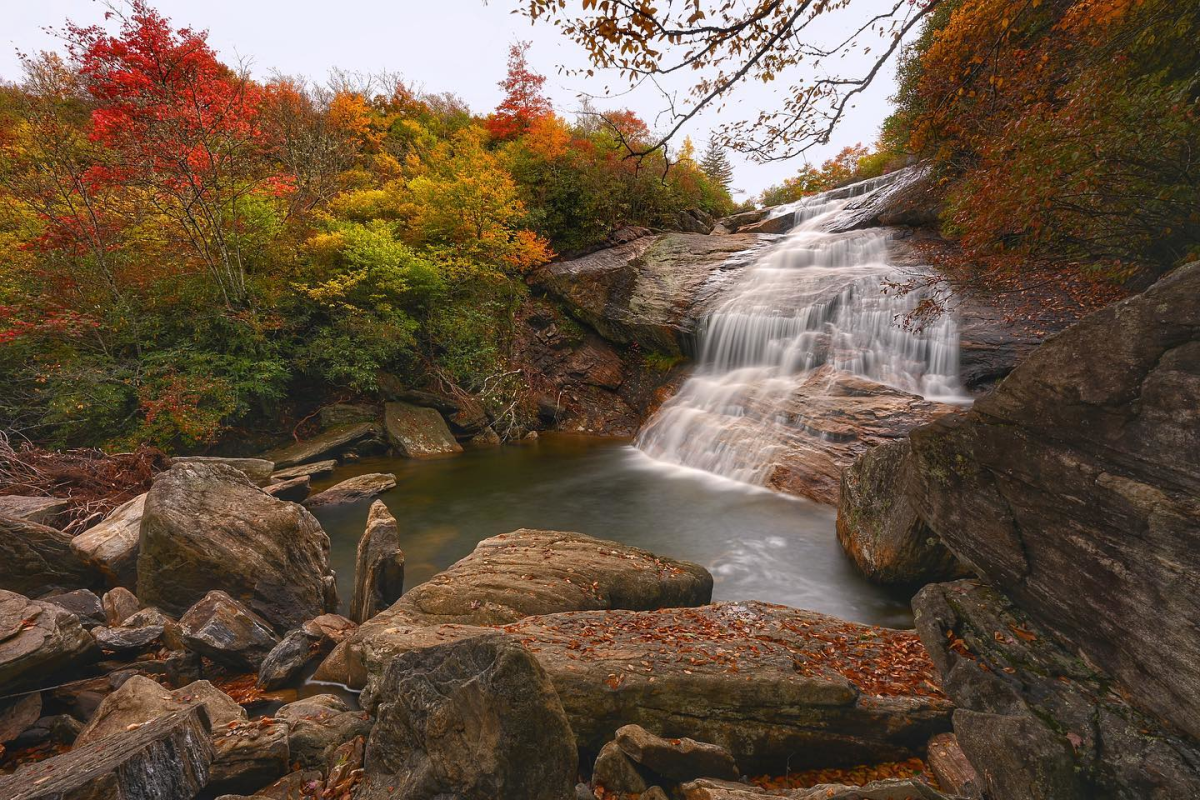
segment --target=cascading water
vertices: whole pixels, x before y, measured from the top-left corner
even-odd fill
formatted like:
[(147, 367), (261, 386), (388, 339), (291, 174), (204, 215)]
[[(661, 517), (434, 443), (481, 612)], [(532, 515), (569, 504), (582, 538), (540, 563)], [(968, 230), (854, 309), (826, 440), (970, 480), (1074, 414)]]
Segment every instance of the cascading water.
[(847, 373), (933, 400), (958, 403), (967, 400), (958, 382), (958, 326), (950, 314), (919, 331), (904, 328), (902, 320), (920, 300), (918, 293), (884, 293), (884, 282), (903, 277), (887, 260), (888, 231), (883, 228), (831, 233), (854, 200), (888, 185), (887, 176), (805, 199), (777, 212), (796, 214), (793, 232), (745, 271), (700, 326), (698, 369), (677, 394), (650, 419), (638, 435), (636, 446), (657, 461), (695, 468), (751, 484), (766, 485), (783, 440), (822, 435), (802, 414), (796, 414), (794, 396), (801, 385), (825, 375), (828, 381)]

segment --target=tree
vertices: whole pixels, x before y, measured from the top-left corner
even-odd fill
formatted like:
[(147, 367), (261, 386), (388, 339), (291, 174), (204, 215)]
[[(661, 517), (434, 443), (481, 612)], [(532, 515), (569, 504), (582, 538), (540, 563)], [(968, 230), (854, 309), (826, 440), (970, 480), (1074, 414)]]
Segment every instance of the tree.
[[(944, 0), (886, 0), (879, 11), (864, 10), (864, 3), (847, 0), (762, 0), (748, 4), (722, 0), (711, 10), (704, 9), (700, 0), (655, 5), (641, 0), (609, 0), (572, 5), (559, 0), (529, 0), (520, 11), (534, 21), (547, 21), (586, 50), (593, 68), (582, 71), (590, 78), (597, 69), (614, 71), (633, 87), (680, 73), (696, 76), (682, 99), (672, 96), (664, 115), (670, 123), (664, 132), (641, 144), (631, 142), (630, 153), (641, 157), (664, 146), (692, 119), (706, 108), (719, 106), (742, 82), (768, 82), (787, 76), (792, 81), (781, 103), (749, 120), (739, 120), (722, 126), (718, 134), (726, 146), (764, 160), (792, 157), (828, 142), (833, 131), (856, 100), (872, 83), (909, 33)], [(830, 70), (832, 65), (850, 55), (865, 57), (865, 67), (849, 75)], [(832, 29), (849, 31), (839, 42), (827, 43), (818, 33)]]
[(506, 94), (485, 125), (493, 138), (500, 140), (512, 139), (526, 132), (534, 121), (552, 113), (552, 105), (542, 92), (546, 78), (532, 70), (528, 63), (527, 54), (530, 47), (530, 42), (519, 42), (510, 46), (506, 78), (498, 84)]
[(733, 175), (733, 168), (729, 161), (724, 148), (716, 138), (710, 138), (700, 164), (702, 170), (708, 178), (728, 191)]
[(65, 33), (69, 53), (88, 92), (98, 105), (92, 116), (91, 137), (111, 153), (112, 162), (94, 170), (95, 182), (139, 186), (155, 209), (174, 222), (180, 234), (208, 270), (225, 304), (235, 308), (247, 303), (246, 260), (237, 232), (244, 219), (242, 201), (262, 185), (268, 176), (258, 116), (261, 91), (241, 73), (234, 72), (218, 61), (204, 34), (187, 28), (176, 30), (143, 0), (132, 0), (129, 14), (121, 16), (120, 35), (112, 36), (100, 26), (82, 27), (68, 23)]

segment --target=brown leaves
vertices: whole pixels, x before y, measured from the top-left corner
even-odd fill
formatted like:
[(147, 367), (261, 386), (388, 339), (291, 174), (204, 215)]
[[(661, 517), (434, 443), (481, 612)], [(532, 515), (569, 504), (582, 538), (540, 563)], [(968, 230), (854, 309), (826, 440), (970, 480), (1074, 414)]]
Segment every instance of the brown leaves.
[(862, 765), (841, 769), (819, 769), (781, 776), (764, 775), (751, 778), (751, 783), (766, 790), (808, 788), (823, 784), (840, 784), (860, 786), (879, 780), (916, 778), (924, 781), (934, 788), (938, 788), (936, 780), (921, 758), (914, 758), (899, 762), (886, 762), (870, 765)]

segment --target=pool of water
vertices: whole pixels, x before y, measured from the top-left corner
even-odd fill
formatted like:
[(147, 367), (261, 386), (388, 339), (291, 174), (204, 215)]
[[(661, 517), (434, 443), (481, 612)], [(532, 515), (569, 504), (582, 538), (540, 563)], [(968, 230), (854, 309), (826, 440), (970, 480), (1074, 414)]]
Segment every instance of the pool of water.
[[(523, 527), (573, 531), (613, 540), (704, 565), (715, 576), (714, 600), (760, 600), (819, 611), (855, 621), (894, 627), (912, 627), (908, 594), (894, 594), (868, 583), (858, 575), (835, 539), (835, 509), (683, 468), (660, 464), (622, 441), (547, 434), (532, 443), (469, 452), (450, 458), (425, 461), (370, 457), (346, 465), (314, 484), (315, 491), (354, 475), (369, 472), (392, 472), (399, 485), (381, 497), (398, 521), (406, 560), (406, 586), (411, 588), (471, 552), (479, 540)], [(332, 559), (344, 608), (351, 597), (356, 548), (370, 502), (318, 509), (315, 513), (332, 539)]]

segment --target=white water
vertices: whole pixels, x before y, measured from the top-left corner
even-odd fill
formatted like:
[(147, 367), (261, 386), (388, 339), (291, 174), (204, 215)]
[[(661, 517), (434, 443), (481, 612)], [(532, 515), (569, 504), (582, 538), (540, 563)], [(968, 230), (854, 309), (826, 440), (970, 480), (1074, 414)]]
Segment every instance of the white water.
[(749, 484), (765, 485), (784, 440), (816, 435), (787, 405), (797, 388), (823, 365), (933, 400), (962, 403), (967, 399), (958, 381), (958, 323), (950, 314), (919, 331), (906, 330), (902, 321), (920, 299), (918, 294), (883, 293), (885, 281), (904, 278), (887, 260), (888, 231), (879, 228), (835, 234), (826, 231), (853, 200), (887, 185), (888, 177), (805, 199), (780, 211), (796, 214), (796, 228), (740, 276), (699, 329), (699, 361), (695, 374), (642, 428), (635, 445), (656, 461), (699, 469)]

